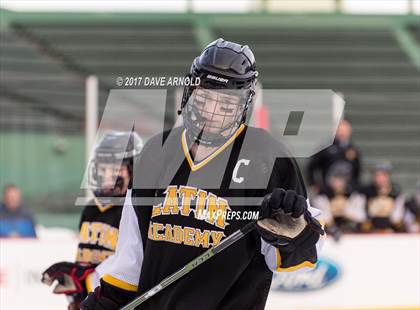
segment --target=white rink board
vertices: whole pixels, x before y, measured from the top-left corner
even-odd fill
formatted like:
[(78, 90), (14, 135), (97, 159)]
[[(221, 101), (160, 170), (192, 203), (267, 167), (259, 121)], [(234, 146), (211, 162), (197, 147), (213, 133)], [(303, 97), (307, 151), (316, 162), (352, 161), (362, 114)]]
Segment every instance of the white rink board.
[(28, 309), (45, 310), (66, 310), (68, 303), (64, 295), (51, 294), (53, 288), (41, 283), (41, 273), (52, 264), (61, 261), (74, 261), (77, 247), (77, 237), (72, 233), (67, 233), (63, 234), (62, 231), (54, 229), (42, 230), (41, 239), (0, 239), (0, 310), (24, 310)]
[(324, 310), (331, 309), (419, 309), (420, 305), (420, 235), (409, 235), (400, 234), (396, 235), (346, 235), (337, 243), (330, 239), (326, 241), (320, 257), (332, 261), (341, 271), (336, 280), (327, 286), (316, 290), (306, 291), (281, 292), (273, 290), (274, 282), (268, 300), (266, 309), (270, 310), (289, 309), (309, 309), (313, 310), (320, 309)]
[[(415, 308), (420, 306), (420, 235), (367, 235), (361, 236), (351, 235), (343, 237), (339, 244), (327, 239), (321, 257), (333, 262), (341, 271), (335, 281), (323, 288), (311, 291), (287, 292), (271, 291), (268, 300), (266, 309), (270, 310), (291, 309), (325, 310), (332, 309), (378, 309)], [(0, 309), (4, 310), (25, 309), (53, 310), (66, 309), (67, 302), (64, 296), (51, 294), (52, 288), (40, 283), (41, 272), (51, 264), (56, 262), (65, 260), (70, 261), (74, 260), (77, 243), (76, 236), (69, 234), (60, 234), (46, 230), (39, 240), (27, 239), (0, 239)]]

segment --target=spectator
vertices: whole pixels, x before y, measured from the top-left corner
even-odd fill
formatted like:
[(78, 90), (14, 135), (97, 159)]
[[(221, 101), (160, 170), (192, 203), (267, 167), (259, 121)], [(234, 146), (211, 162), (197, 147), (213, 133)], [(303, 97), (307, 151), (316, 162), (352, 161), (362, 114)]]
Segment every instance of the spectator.
[(307, 166), (307, 175), (310, 188), (313, 193), (319, 193), (320, 190), (325, 187), (327, 177), (331, 171), (334, 171), (336, 166), (340, 166), (340, 170), (345, 169), (345, 176), (347, 180), (347, 184), (351, 187), (350, 191), (357, 187), (359, 181), (360, 169), (360, 152), (353, 144), (351, 140), (352, 130), (351, 123), (347, 120), (342, 120), (338, 127), (335, 139), (332, 145), (311, 157)]
[(366, 220), (362, 227), (363, 232), (392, 232), (403, 231), (404, 203), (405, 199), (398, 186), (391, 181), (391, 171), (392, 167), (389, 162), (383, 162), (376, 165), (372, 175), (372, 183), (361, 189), (361, 193), (364, 197), (364, 202), (366, 213)]
[(404, 221), (405, 230), (408, 232), (413, 233), (420, 233), (420, 180), (418, 180), (416, 186), (416, 194), (406, 201), (405, 206), (405, 212), (403, 221)]
[(362, 198), (356, 192), (352, 193), (351, 188), (348, 183), (345, 166), (341, 171), (338, 165), (334, 170), (330, 172), (327, 178), (326, 185), (322, 188), (317, 196), (313, 200), (313, 206), (323, 211), (322, 217), (325, 222), (326, 231), (335, 238), (338, 239), (342, 233), (356, 232), (360, 231), (360, 226), (365, 220), (365, 212)]
[(4, 186), (3, 195), (3, 201), (0, 205), (0, 237), (36, 237), (34, 220), (32, 214), (27, 210), (22, 207), (20, 189), (16, 185), (11, 184)]

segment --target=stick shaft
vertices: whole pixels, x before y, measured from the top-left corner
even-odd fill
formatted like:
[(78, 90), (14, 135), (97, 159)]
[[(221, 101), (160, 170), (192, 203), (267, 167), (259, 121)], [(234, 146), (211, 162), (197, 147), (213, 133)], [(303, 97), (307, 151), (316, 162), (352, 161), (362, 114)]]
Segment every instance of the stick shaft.
[(222, 251), (233, 244), (255, 228), (255, 222), (250, 222), (243, 227), (232, 234), (216, 246), (212, 247), (196, 258), (188, 263), (186, 265), (176, 272), (162, 280), (161, 282), (149, 290), (141, 295), (128, 304), (124, 306), (121, 310), (132, 310), (139, 305), (182, 277), (218, 253)]

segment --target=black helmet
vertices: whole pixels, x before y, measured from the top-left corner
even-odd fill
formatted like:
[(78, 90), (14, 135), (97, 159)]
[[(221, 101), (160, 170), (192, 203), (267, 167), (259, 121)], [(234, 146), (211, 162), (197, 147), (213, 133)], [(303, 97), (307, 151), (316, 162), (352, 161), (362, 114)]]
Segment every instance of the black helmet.
[(133, 159), (140, 154), (143, 146), (143, 141), (137, 133), (133, 132), (120, 132), (114, 131), (105, 134), (95, 149), (93, 158), (89, 164), (89, 169), (88, 182), (90, 188), (94, 189), (94, 194), (98, 197), (121, 196), (125, 195), (125, 192), (121, 192), (120, 188), (124, 186), (124, 179), (116, 173), (113, 177), (114, 189), (110, 191), (104, 189), (103, 178), (99, 170), (100, 164), (110, 164), (115, 166), (117, 172), (121, 165), (126, 165), (129, 173), (130, 180), (132, 179), (133, 167)]
[[(255, 87), (258, 74), (256, 69), (254, 56), (250, 48), (246, 45), (242, 45), (219, 38), (207, 46), (200, 55), (194, 59), (188, 78), (193, 81), (200, 79), (199, 86), (185, 86), (181, 106), (184, 124), (189, 138), (200, 143), (210, 145), (219, 145), (223, 143), (233, 135), (238, 127), (245, 122), (248, 109), (255, 94)], [(204, 132), (204, 128), (206, 120), (202, 116), (199, 110), (194, 103), (195, 99), (192, 95), (197, 88), (206, 89), (215, 89), (219, 92), (240, 97), (240, 109), (235, 109), (234, 120), (224, 126), (220, 126), (219, 131), (213, 132)]]

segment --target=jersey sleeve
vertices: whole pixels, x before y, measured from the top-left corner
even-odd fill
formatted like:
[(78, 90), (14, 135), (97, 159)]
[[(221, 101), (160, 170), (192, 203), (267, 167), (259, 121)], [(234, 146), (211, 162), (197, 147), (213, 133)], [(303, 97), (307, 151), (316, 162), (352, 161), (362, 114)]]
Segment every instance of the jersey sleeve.
[(100, 285), (100, 279), (106, 274), (110, 267), (113, 263), (114, 257), (114, 255), (112, 255), (108, 257), (97, 266), (96, 265), (95, 271), (88, 275), (86, 279), (86, 288), (88, 292), (89, 293), (94, 291), (94, 289)]
[(395, 206), (393, 210), (390, 215), (390, 219), (391, 223), (395, 225), (397, 227), (401, 227), (403, 224), (403, 220), (405, 208), (405, 202), (406, 198), (404, 194), (400, 193), (395, 199)]
[[(95, 272), (88, 277), (86, 283), (87, 289), (91, 292), (84, 302), (98, 304), (102, 299), (112, 301), (113, 304), (120, 306), (125, 305), (137, 295), (141, 267), (143, 260), (143, 245), (136, 214), (133, 207), (131, 198), (132, 192), (128, 190), (126, 196), (121, 216), (118, 239), (115, 253), (96, 267)], [(101, 287), (94, 290), (94, 286), (98, 286), (98, 280)]]
[(314, 155), (309, 159), (306, 167), (307, 179), (309, 183), (310, 186), (316, 185), (320, 180), (320, 175), (322, 168), (324, 164), (324, 152), (326, 151), (322, 151)]
[(131, 200), (131, 191), (128, 191), (125, 201), (120, 222), (118, 240), (115, 253), (114, 254), (104, 268), (100, 267), (99, 272), (104, 273), (102, 280), (108, 284), (126, 291), (133, 292), (137, 292), (140, 275), (140, 272), (144, 256), (143, 249), (143, 243), (138, 224), (138, 219)]

